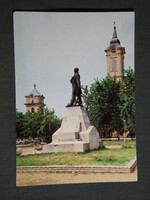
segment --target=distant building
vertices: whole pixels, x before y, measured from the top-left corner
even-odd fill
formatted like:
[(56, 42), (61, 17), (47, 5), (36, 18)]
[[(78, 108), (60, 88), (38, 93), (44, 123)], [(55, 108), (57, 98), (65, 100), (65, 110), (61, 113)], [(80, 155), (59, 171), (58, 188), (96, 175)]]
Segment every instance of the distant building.
[(110, 44), (107, 49), (105, 49), (107, 60), (107, 77), (116, 78), (117, 81), (122, 80), (124, 76), (124, 60), (125, 48), (121, 46), (120, 41), (117, 36), (117, 34), (115, 22), (114, 21), (114, 25), (113, 36), (110, 42)]
[(45, 97), (39, 93), (37, 89), (36, 90), (36, 86), (34, 83), (34, 88), (30, 94), (26, 96), (25, 95), (26, 100), (26, 104), (25, 102), (26, 107), (26, 111), (32, 112), (33, 113), (38, 111), (39, 106), (42, 108), (40, 109), (44, 109), (45, 103), (44, 105), (44, 101)]

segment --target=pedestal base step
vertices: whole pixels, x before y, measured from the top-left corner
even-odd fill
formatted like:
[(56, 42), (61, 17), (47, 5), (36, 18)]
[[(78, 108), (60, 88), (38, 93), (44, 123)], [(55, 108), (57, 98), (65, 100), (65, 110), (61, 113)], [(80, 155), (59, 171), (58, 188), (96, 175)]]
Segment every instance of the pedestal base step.
[(44, 149), (48, 152), (84, 152), (89, 150), (89, 143), (87, 143), (80, 141), (76, 141), (72, 142), (59, 142), (53, 143), (46, 145), (46, 149)]

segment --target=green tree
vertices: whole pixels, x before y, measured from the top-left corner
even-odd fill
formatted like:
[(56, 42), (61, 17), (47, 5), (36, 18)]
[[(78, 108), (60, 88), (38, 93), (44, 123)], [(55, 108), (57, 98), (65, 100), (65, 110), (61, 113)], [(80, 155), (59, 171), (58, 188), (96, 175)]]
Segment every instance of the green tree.
[(61, 119), (60, 119), (55, 115), (55, 111), (53, 109), (52, 111), (47, 108), (45, 108), (42, 113), (43, 115), (40, 125), (40, 127), (39, 132), (41, 137), (45, 138), (46, 141), (49, 142), (52, 140), (52, 134), (60, 127), (61, 123)]
[(113, 80), (109, 78), (104, 78), (106, 79), (99, 80), (97, 79), (91, 86), (89, 90), (85, 86), (83, 97), (85, 102), (87, 106), (87, 110), (89, 118), (92, 124), (97, 128), (99, 132), (104, 132), (102, 133), (106, 136), (104, 137), (110, 137), (111, 133), (115, 131), (120, 131), (121, 133), (122, 121), (120, 118), (120, 111), (119, 107), (120, 101), (120, 95), (119, 97), (120, 91), (120, 82), (116, 82), (116, 80)]
[(125, 132), (129, 131), (131, 135), (135, 135), (135, 77), (134, 72), (130, 67), (129, 69), (125, 71), (125, 75), (123, 80), (122, 82), (121, 93), (120, 97), (121, 101), (120, 107), (121, 113), (120, 115), (123, 121), (123, 126), (124, 132)]
[(17, 112), (16, 114), (17, 118), (16, 123), (17, 137), (26, 138), (27, 138), (30, 136), (33, 138), (40, 137), (44, 139), (48, 142), (50, 142), (52, 137), (52, 134), (60, 127), (61, 121), (55, 114), (55, 112), (53, 109), (52, 111), (47, 108), (46, 107), (43, 111), (39, 106), (38, 112), (35, 113), (27, 112), (24, 114), (20, 112)]
[(24, 114), (23, 113), (16, 110), (16, 134), (18, 138), (23, 138), (24, 137), (23, 133), (24, 125)]
[(37, 113), (32, 113), (28, 111), (28, 112), (25, 113), (24, 116), (25, 117), (24, 122), (23, 134), (25, 138), (28, 138), (30, 136), (34, 138), (37, 137), (38, 130), (39, 126), (39, 123), (35, 120), (37, 120)]

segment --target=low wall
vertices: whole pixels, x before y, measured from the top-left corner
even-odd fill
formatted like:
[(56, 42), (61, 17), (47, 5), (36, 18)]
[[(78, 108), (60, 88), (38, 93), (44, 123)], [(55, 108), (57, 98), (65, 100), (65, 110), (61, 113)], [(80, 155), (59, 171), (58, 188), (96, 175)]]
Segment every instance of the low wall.
[(16, 171), (17, 169), (17, 173), (20, 172), (49, 172), (66, 173), (102, 173), (131, 173), (136, 168), (137, 162), (136, 157), (134, 157), (127, 165), (123, 166), (116, 166), (108, 165), (110, 166), (94, 165), (78, 165), (74, 166), (66, 165), (57, 165), (39, 166), (17, 166)]

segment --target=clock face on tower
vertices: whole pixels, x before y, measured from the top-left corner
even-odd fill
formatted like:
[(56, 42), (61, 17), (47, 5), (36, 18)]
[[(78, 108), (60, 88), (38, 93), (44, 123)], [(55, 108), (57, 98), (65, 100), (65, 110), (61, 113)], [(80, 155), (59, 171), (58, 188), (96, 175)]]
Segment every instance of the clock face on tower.
[(114, 53), (116, 52), (115, 48), (112, 48), (111, 52)]

